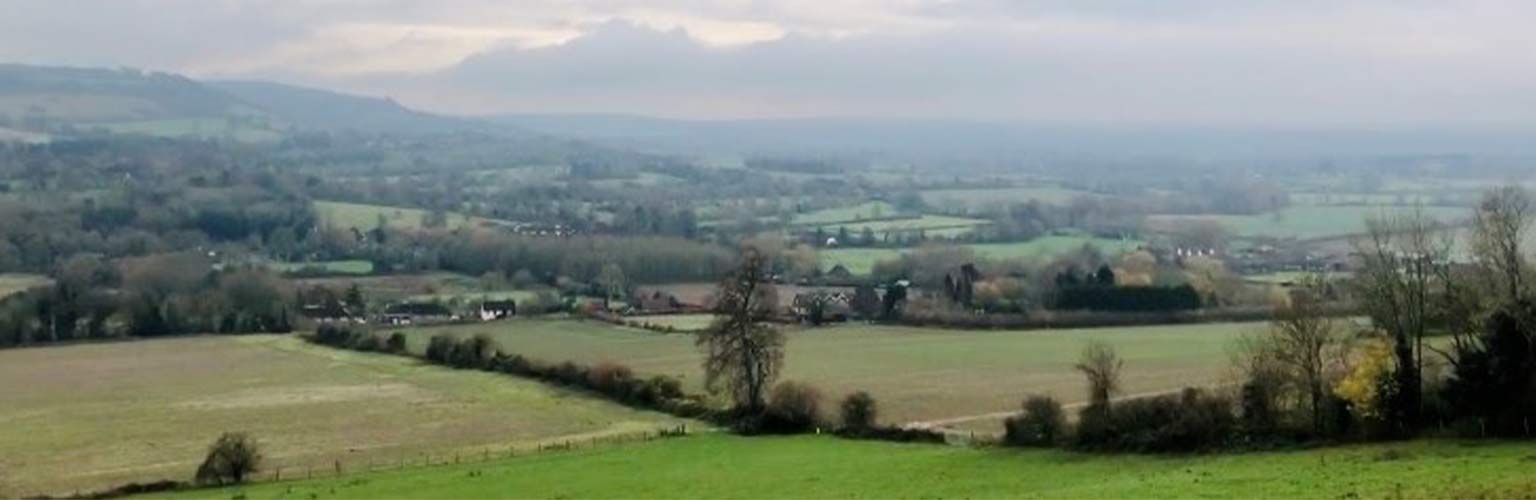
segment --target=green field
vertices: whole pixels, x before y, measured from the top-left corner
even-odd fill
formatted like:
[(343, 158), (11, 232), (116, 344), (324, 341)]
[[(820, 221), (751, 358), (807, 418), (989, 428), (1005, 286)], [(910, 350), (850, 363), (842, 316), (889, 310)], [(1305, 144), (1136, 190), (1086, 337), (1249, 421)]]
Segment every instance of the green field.
[(656, 327), (670, 327), (679, 331), (689, 332), (702, 330), (708, 327), (713, 321), (715, 317), (709, 314), (669, 314), (667, 315), (653, 315), (629, 317), (625, 320), (643, 324), (652, 325)]
[(8, 296), (31, 288), (50, 284), (53, 281), (45, 276), (33, 274), (9, 273), (0, 273), (0, 299)]
[(282, 138), (282, 133), (276, 130), (238, 123), (224, 118), (180, 118), (168, 119), (104, 123), (99, 125), (115, 133), (148, 135), (159, 137), (184, 137), (229, 138), (242, 142), (273, 142)]
[(859, 236), (866, 228), (882, 239), (888, 234), (894, 237), (898, 234), (915, 235), (919, 232), (928, 237), (940, 237), (949, 238), (972, 232), (976, 227), (989, 224), (986, 220), (938, 215), (923, 215), (919, 217), (870, 221), (866, 222), (846, 222), (817, 226), (829, 235), (834, 235), (845, 229), (853, 236)]
[(819, 225), (833, 223), (856, 221), (886, 217), (892, 217), (898, 215), (898, 210), (889, 203), (881, 201), (872, 201), (853, 206), (825, 209), (796, 215), (792, 223), (798, 225)]
[[(338, 228), (355, 228), (365, 231), (376, 227), (381, 216), (389, 227), (401, 229), (420, 229), (425, 218), (429, 215), (429, 211), (420, 209), (328, 201), (315, 201), (314, 206), (321, 220)], [(447, 213), (447, 224), (449, 228), (471, 227), (494, 222), (489, 219), (467, 216), (457, 213)]]
[(291, 336), (261, 336), (199, 337), (3, 350), (0, 356), (0, 498), (96, 489), (132, 481), (190, 478), (210, 442), (224, 431), (248, 431), (262, 441), (270, 465), (293, 471), (309, 466), (329, 469), (337, 459), (353, 466), (373, 461), (394, 463), (431, 454), (440, 460), (457, 452), (478, 453), (487, 448), (532, 447), (543, 441), (654, 429), (675, 420), (665, 415), (638, 411), (542, 384), (504, 376), (434, 367), (396, 356), (364, 354), (311, 345)]
[[(966, 246), (974, 250), (977, 256), (991, 259), (1006, 260), (1045, 260), (1074, 251), (1085, 245), (1093, 245), (1109, 256), (1133, 250), (1144, 243), (1139, 241), (1077, 236), (1045, 236), (1025, 242), (972, 244)], [(901, 248), (837, 248), (820, 250), (818, 254), (823, 268), (828, 269), (838, 264), (842, 264), (855, 274), (868, 274), (876, 262), (883, 260), (895, 260), (903, 253), (912, 250)]]
[(643, 498), (1373, 498), (1527, 498), (1536, 492), (1529, 466), (1536, 444), (1426, 441), (1251, 454), (1178, 456), (1090, 455), (1048, 450), (984, 449), (951, 446), (840, 440), (827, 437), (747, 437), (704, 435), (558, 454), (511, 458), (478, 464), (417, 468), (320, 480), (265, 483), (222, 490), (188, 491), (166, 497), (187, 498)]
[[(1276, 213), (1244, 216), (1213, 215), (1191, 216), (1156, 215), (1147, 217), (1148, 225), (1156, 229), (1166, 229), (1184, 221), (1213, 221), (1219, 223), (1234, 235), (1242, 237), (1261, 237), (1311, 239), (1339, 237), (1365, 233), (1367, 218), (1384, 214), (1405, 214), (1413, 212), (1413, 207), (1363, 206), (1291, 206)], [(1424, 207), (1424, 214), (1451, 224), (1471, 216), (1469, 209), (1454, 207)]]
[[(1082, 378), (1071, 366), (1088, 340), (1099, 339), (1117, 347), (1126, 361), (1126, 394), (1146, 393), (1221, 382), (1228, 365), (1228, 349), (1237, 335), (1265, 327), (1262, 322), (1113, 328), (1018, 331), (969, 331), (870, 325), (852, 325), (789, 330), (784, 378), (807, 381), (821, 388), (829, 402), (855, 390), (868, 390), (880, 401), (882, 420), (891, 423), (955, 419), (1012, 410), (1026, 393), (1049, 393), (1069, 403), (1085, 400)], [(644, 374), (666, 374), (680, 377), (689, 391), (702, 391), (699, 355), (692, 335), (659, 333), (594, 321), (521, 319), (494, 323), (406, 329), (412, 349), (421, 353), (431, 335), (443, 333), (460, 336), (484, 333), (493, 336), (504, 350), (550, 361), (573, 360), (588, 363), (619, 361)]]
[(1076, 198), (1096, 195), (1085, 191), (1051, 187), (1008, 187), (992, 189), (946, 189), (921, 191), (921, 195), (924, 201), (930, 205), (942, 209), (948, 209), (952, 207), (972, 210), (984, 208), (990, 205), (1005, 205), (1013, 203), (1025, 203), (1032, 201), (1048, 204), (1065, 204)]
[(268, 264), (270, 268), (282, 272), (289, 273), (308, 272), (316, 270), (325, 274), (348, 275), (365, 275), (372, 274), (375, 270), (372, 262), (365, 260), (342, 260), (338, 261), (300, 262), (280, 262)]

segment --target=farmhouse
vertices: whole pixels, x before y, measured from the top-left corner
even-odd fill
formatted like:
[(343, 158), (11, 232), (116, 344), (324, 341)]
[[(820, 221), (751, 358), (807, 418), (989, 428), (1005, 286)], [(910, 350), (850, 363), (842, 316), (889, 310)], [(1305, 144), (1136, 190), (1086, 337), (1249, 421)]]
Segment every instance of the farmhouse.
[(674, 294), (658, 290), (648, 294), (641, 293), (634, 301), (633, 307), (636, 313), (653, 314), (673, 313), (682, 311), (685, 306)]
[(516, 303), (512, 300), (506, 300), (496, 301), (488, 300), (482, 302), (479, 308), (479, 314), (482, 321), (489, 321), (509, 318), (515, 316), (516, 312)]
[(847, 321), (852, 315), (852, 307), (853, 297), (850, 293), (839, 291), (816, 290), (796, 294), (791, 303), (791, 312), (802, 321), (813, 323)]
[(435, 303), (401, 303), (388, 306), (380, 317), (380, 322), (384, 324), (397, 325), (404, 325), (426, 323), (435, 323), (451, 321), (457, 318), (443, 305)]
[(316, 303), (304, 304), (301, 308), (300, 314), (309, 319), (322, 324), (343, 323), (366, 323), (365, 319), (355, 314), (346, 306), (338, 301), (332, 300), (327, 300)]

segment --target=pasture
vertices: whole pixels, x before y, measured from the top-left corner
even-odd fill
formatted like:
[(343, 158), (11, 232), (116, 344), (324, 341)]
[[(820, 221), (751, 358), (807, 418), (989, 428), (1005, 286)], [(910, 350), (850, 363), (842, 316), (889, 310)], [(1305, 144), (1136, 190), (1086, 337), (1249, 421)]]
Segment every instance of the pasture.
[(693, 332), (703, 330), (711, 325), (715, 316), (708, 314), (668, 314), (664, 315), (652, 315), (628, 317), (626, 320), (645, 325), (652, 325), (653, 327), (670, 328), (683, 332)]
[[(1148, 226), (1154, 229), (1166, 230), (1182, 222), (1212, 221), (1219, 224), (1236, 236), (1254, 238), (1258, 237), (1308, 239), (1335, 238), (1365, 233), (1367, 218), (1374, 216), (1411, 213), (1415, 208), (1390, 206), (1309, 206), (1300, 205), (1288, 207), (1274, 213), (1254, 215), (1203, 215), (1193, 216), (1171, 215), (1155, 215), (1146, 217)], [(1425, 215), (1447, 223), (1455, 223), (1470, 217), (1471, 213), (1467, 208), (1434, 206), (1423, 208)]]
[[(361, 231), (366, 231), (377, 227), (381, 220), (390, 227), (401, 229), (419, 229), (423, 227), (423, 222), (431, 212), (422, 209), (327, 201), (314, 201), (314, 207), (322, 221), (338, 228), (355, 228)], [(448, 228), (473, 227), (486, 223), (496, 223), (492, 220), (451, 212), (446, 217)]]
[[(1089, 339), (1105, 341), (1116, 347), (1125, 359), (1125, 394), (1147, 393), (1222, 382), (1228, 369), (1228, 349), (1239, 335), (1266, 327), (1262, 322), (1188, 325), (1019, 331), (970, 331), (854, 324), (813, 329), (789, 328), (783, 379), (807, 381), (821, 388), (829, 406), (848, 392), (867, 390), (879, 400), (882, 420), (889, 423), (955, 419), (989, 421), (982, 415), (1014, 410), (1026, 393), (1051, 394), (1067, 404), (1085, 400), (1083, 377), (1071, 367)], [(503, 350), (549, 361), (622, 362), (642, 374), (665, 374), (679, 377), (690, 392), (703, 391), (700, 358), (692, 335), (658, 333), (595, 321), (522, 319), (491, 323), (406, 329), (411, 350), (422, 353), (431, 335), (466, 336), (484, 333), (495, 339)], [(989, 424), (967, 427), (994, 432), (1002, 430)]]
[[(1079, 236), (1065, 236), (1053, 235), (1022, 242), (969, 244), (964, 246), (972, 249), (978, 257), (1001, 260), (1047, 260), (1079, 249), (1086, 245), (1092, 245), (1107, 255), (1117, 255), (1134, 249), (1143, 244), (1139, 241)], [(828, 269), (841, 263), (856, 275), (868, 274), (877, 262), (884, 260), (896, 260), (902, 253), (913, 251), (909, 248), (838, 248), (834, 249), (821, 249), (818, 253), (823, 269)]]
[(835, 235), (845, 228), (852, 237), (857, 237), (867, 229), (878, 238), (905, 236), (912, 237), (920, 234), (927, 237), (951, 238), (965, 234), (991, 222), (980, 219), (927, 214), (916, 217), (833, 223), (816, 226), (829, 235)]
[(748, 438), (725, 435), (695, 436), (556, 454), (518, 457), (485, 463), (408, 469), (319, 480), (264, 483), (222, 490), (189, 491), (163, 496), (177, 498), (670, 498), (1464, 498), (1524, 498), (1536, 493), (1528, 471), (1536, 446), (1525, 442), (1418, 441), (1264, 453), (1172, 456), (1090, 455), (1052, 450), (993, 449), (848, 440), (813, 436)]
[(374, 272), (374, 265), (371, 261), (363, 260), (340, 260), (336, 261), (298, 262), (275, 262), (267, 265), (278, 272), (290, 273), (323, 274), (334, 275), (368, 275)]
[(832, 208), (799, 214), (794, 217), (793, 223), (797, 225), (817, 225), (868, 220), (895, 216), (899, 215), (898, 210), (889, 203), (881, 201), (871, 201), (852, 206)]
[(17, 273), (0, 273), (0, 298), (24, 291), (31, 288), (48, 285), (53, 281), (49, 278), (41, 275)]
[(0, 470), (0, 497), (17, 497), (41, 493), (64, 494), (137, 481), (190, 478), (209, 444), (223, 431), (248, 431), (263, 442), (269, 466), (301, 471), (307, 466), (329, 468), (336, 459), (349, 464), (417, 459), (425, 452), (440, 457), (458, 452), (478, 453), (487, 447), (534, 446), (545, 440), (655, 429), (675, 419), (665, 415), (635, 410), (535, 382), (486, 373), (454, 371), (395, 356), (366, 354), (310, 345), (295, 337), (263, 335), (235, 337), (194, 337), (9, 350), (0, 351)]
[(990, 205), (1006, 205), (1014, 203), (1026, 203), (1033, 201), (1045, 204), (1065, 204), (1079, 197), (1092, 197), (1097, 195), (1089, 192), (1055, 187), (1005, 187), (992, 189), (981, 188), (975, 189), (948, 189), (926, 190), (919, 193), (926, 204), (946, 210), (957, 208), (964, 210), (972, 210), (983, 209)]

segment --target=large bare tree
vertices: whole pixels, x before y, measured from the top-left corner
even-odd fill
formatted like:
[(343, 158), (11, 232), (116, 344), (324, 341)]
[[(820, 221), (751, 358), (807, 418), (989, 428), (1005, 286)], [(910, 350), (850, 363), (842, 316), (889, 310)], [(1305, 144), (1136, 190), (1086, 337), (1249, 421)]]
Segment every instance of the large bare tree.
[(1455, 234), (1442, 223), (1426, 215), (1421, 208), (1408, 214), (1367, 218), (1367, 235), (1354, 241), (1360, 264), (1356, 277), (1358, 299), (1375, 326), (1391, 336), (1396, 364), (1395, 385), (1398, 398), (1395, 405), (1401, 425), (1415, 425), (1422, 400), (1422, 378), (1424, 341), (1431, 317), (1436, 314), (1436, 287), (1443, 287)]
[(711, 390), (726, 389), (732, 397), (737, 410), (749, 414), (760, 413), (763, 408), (766, 390), (777, 376), (782, 365), (784, 340), (781, 332), (767, 324), (777, 308), (776, 291), (771, 281), (768, 257), (753, 247), (746, 247), (736, 268), (718, 286), (716, 294), (715, 319), (711, 327), (699, 333), (696, 343), (705, 354), (703, 365), (707, 387)]
[(1517, 186), (1505, 186), (1486, 191), (1474, 212), (1471, 248), (1474, 256), (1490, 285), (1501, 294), (1501, 299), (1509, 303), (1517, 302), (1524, 297), (1526, 276), (1528, 268), (1522, 246), (1536, 215), (1529, 192)]
[(1304, 396), (1306, 406), (1310, 412), (1313, 432), (1321, 432), (1323, 427), (1322, 403), (1327, 391), (1327, 380), (1332, 369), (1342, 361), (1345, 329), (1338, 319), (1331, 316), (1325, 307), (1326, 281), (1320, 276), (1310, 276), (1303, 279), (1300, 287), (1292, 291), (1290, 302), (1277, 308), (1261, 353), (1283, 366), (1288, 376)]

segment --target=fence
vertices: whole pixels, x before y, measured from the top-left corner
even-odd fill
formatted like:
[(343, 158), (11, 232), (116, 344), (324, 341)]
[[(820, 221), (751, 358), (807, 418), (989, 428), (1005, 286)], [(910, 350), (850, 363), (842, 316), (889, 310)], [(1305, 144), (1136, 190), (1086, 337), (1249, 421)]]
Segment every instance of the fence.
[(541, 442), (536, 445), (519, 447), (515, 445), (498, 448), (485, 447), (478, 450), (460, 450), (449, 453), (433, 453), (403, 454), (392, 460), (377, 457), (355, 460), (336, 459), (329, 463), (271, 466), (258, 477), (262, 480), (271, 481), (345, 477), (349, 475), (388, 471), (403, 470), (409, 467), (418, 467), (481, 463), (523, 456), (565, 452), (583, 449), (595, 449), (603, 446), (629, 443), (644, 442), (667, 438), (686, 436), (689, 432), (685, 423), (674, 427), (652, 430)]

